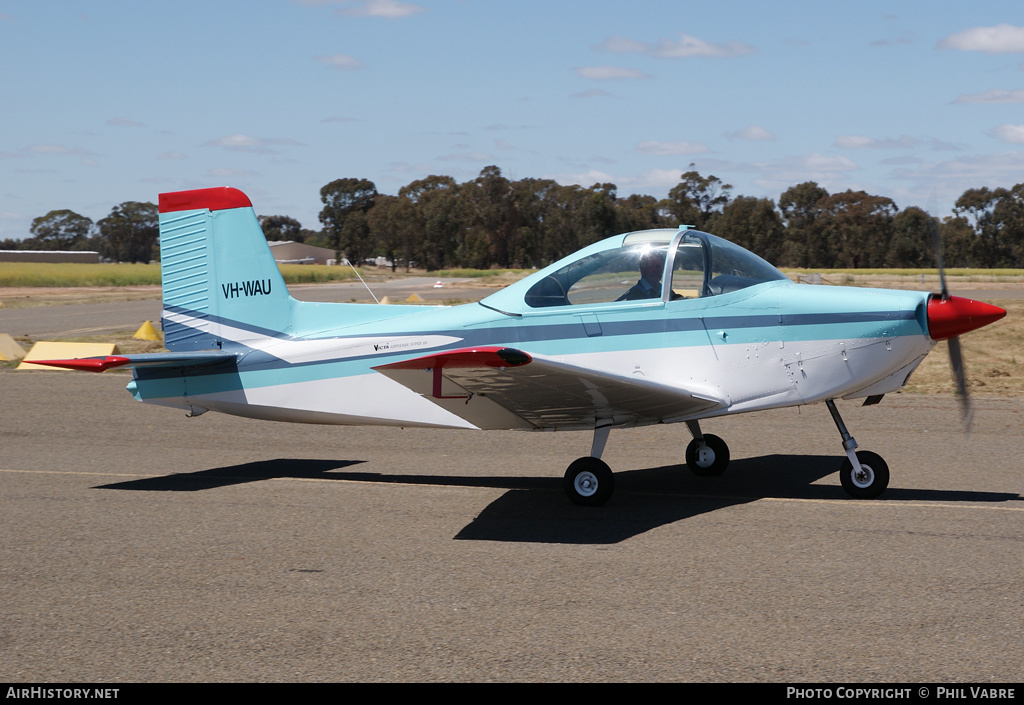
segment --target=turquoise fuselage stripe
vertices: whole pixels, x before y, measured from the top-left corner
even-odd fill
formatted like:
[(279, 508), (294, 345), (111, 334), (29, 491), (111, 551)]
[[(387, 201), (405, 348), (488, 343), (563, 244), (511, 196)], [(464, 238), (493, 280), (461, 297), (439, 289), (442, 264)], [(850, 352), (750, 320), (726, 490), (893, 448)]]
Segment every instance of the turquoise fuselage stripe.
[[(475, 303), (449, 308), (401, 307), (415, 311), (387, 311), (388, 307), (353, 304), (322, 304), (317, 307), (315, 316), (324, 332), (313, 338), (319, 342), (337, 337), (341, 346), (359, 338), (443, 335), (460, 339), (451, 345), (422, 349), (415, 353), (386, 353), (292, 364), (257, 350), (246, 351), (236, 370), (224, 373), (223, 368), (190, 370), (187, 377), (188, 397), (366, 374), (372, 367), (454, 348), (485, 345), (516, 347), (532, 354), (556, 356), (686, 347), (890, 338), (926, 335), (926, 293), (834, 287), (816, 287), (780, 282), (770, 282), (720, 296), (661, 303), (627, 302), (521, 310), (522, 316), (505, 315)], [(137, 395), (147, 399), (182, 396), (182, 372), (178, 370), (136, 370)], [(354, 307), (360, 308), (360, 324), (344, 318)], [(326, 325), (332, 314), (340, 319), (334, 326)], [(229, 325), (248, 328), (243, 322), (222, 321)], [(224, 350), (237, 349), (225, 341)], [(283, 335), (291, 341), (299, 336)], [(301, 327), (310, 329), (311, 320)]]

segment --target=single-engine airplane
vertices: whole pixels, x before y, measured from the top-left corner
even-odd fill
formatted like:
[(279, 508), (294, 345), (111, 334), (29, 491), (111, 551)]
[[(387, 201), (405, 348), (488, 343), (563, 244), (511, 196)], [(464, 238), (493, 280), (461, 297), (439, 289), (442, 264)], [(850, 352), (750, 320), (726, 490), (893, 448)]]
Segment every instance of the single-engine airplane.
[(797, 285), (761, 258), (724, 239), (686, 227), (630, 232), (599, 241), (476, 303), (447, 307), (301, 302), (290, 297), (246, 194), (229, 187), (160, 194), (159, 211), (165, 346), (169, 352), (49, 361), (41, 364), (84, 370), (134, 368), (128, 389), (138, 401), (184, 409), (193, 417), (211, 410), (252, 418), (320, 424), (366, 424), (476, 429), (592, 430), (591, 453), (573, 462), (563, 476), (566, 494), (577, 505), (602, 505), (613, 493), (614, 475), (601, 456), (611, 429), (683, 421), (693, 437), (685, 451), (685, 464), (698, 475), (719, 475), (729, 464), (729, 448), (720, 437), (702, 432), (700, 421), (723, 415), (824, 402), (839, 430), (845, 455), (840, 471), (841, 484), (853, 498), (874, 498), (888, 486), (889, 470), (881, 456), (858, 449), (833, 400), (864, 398), (869, 405), (901, 387), (938, 340), (950, 340), (957, 380), (967, 401), (957, 336), (1004, 317), (1004, 309), (948, 294), (943, 276), (941, 293)]

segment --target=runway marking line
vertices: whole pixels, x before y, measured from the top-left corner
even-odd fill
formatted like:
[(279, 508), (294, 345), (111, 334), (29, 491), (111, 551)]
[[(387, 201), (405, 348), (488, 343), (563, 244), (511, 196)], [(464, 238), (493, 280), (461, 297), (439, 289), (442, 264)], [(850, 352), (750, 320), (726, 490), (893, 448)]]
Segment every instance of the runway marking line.
[[(709, 500), (754, 501), (765, 501), (826, 504), (841, 502), (844, 506), (853, 504), (864, 506), (883, 508), (942, 508), (975, 509), (1018, 512), (1024, 512), (1024, 507), (993, 506), (981, 504), (965, 504), (925, 502), (921, 503), (905, 503), (893, 500), (875, 499), (871, 500), (795, 498), (777, 497), (759, 497), (678, 493), (656, 493), (642, 492), (637, 494), (663, 496), (667, 495)], [(24, 470), (0, 468), (0, 473), (42, 474), (148, 478), (157, 477), (167, 477), (167, 474), (122, 473), (91, 471), (66, 471)], [(377, 485), (379, 481), (329, 478), (303, 478), (275, 477), (271, 478), (253, 477), (253, 480), (265, 481), (269, 480), (311, 482), (335, 482)], [(422, 487), (421, 483), (390, 482), (386, 484)], [(465, 489), (502, 489), (499, 487), (484, 487), (470, 486)], [(176, 475), (186, 476), (190, 473), (175, 473)], [(216, 476), (206, 476), (206, 479), (217, 479)], [(228, 479), (246, 479), (235, 476)]]

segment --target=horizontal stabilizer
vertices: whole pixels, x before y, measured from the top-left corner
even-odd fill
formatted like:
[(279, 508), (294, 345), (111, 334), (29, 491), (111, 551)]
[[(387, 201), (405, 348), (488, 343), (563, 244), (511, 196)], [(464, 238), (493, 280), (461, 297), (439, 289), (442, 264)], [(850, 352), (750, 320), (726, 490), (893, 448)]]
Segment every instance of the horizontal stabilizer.
[(234, 361), (237, 357), (236, 353), (217, 351), (204, 351), (186, 354), (153, 353), (134, 355), (114, 355), (56, 360), (32, 360), (33, 364), (80, 371), (103, 372), (107, 370), (120, 367), (130, 368), (149, 367), (195, 367), (215, 365)]

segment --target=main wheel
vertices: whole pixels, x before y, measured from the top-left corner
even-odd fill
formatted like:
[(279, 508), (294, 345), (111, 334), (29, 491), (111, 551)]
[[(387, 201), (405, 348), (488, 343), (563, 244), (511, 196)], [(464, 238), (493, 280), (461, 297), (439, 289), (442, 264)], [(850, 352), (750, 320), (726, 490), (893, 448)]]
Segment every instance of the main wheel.
[(685, 454), (686, 464), (693, 473), (699, 476), (714, 476), (721, 475), (728, 466), (730, 459), (729, 449), (724, 440), (714, 434), (705, 434), (703, 438), (705, 443), (704, 447), (695, 439), (688, 444)]
[(608, 465), (598, 458), (592, 457), (582, 457), (573, 462), (566, 471), (563, 485), (566, 493), (571, 501), (579, 505), (590, 506), (599, 506), (606, 503), (614, 490), (614, 476)]
[(840, 480), (844, 489), (850, 496), (860, 499), (869, 499), (877, 497), (887, 488), (890, 477), (889, 468), (883, 459), (877, 454), (867, 451), (857, 451), (856, 455), (860, 463), (860, 468), (854, 469), (848, 457), (844, 460), (840, 469)]

